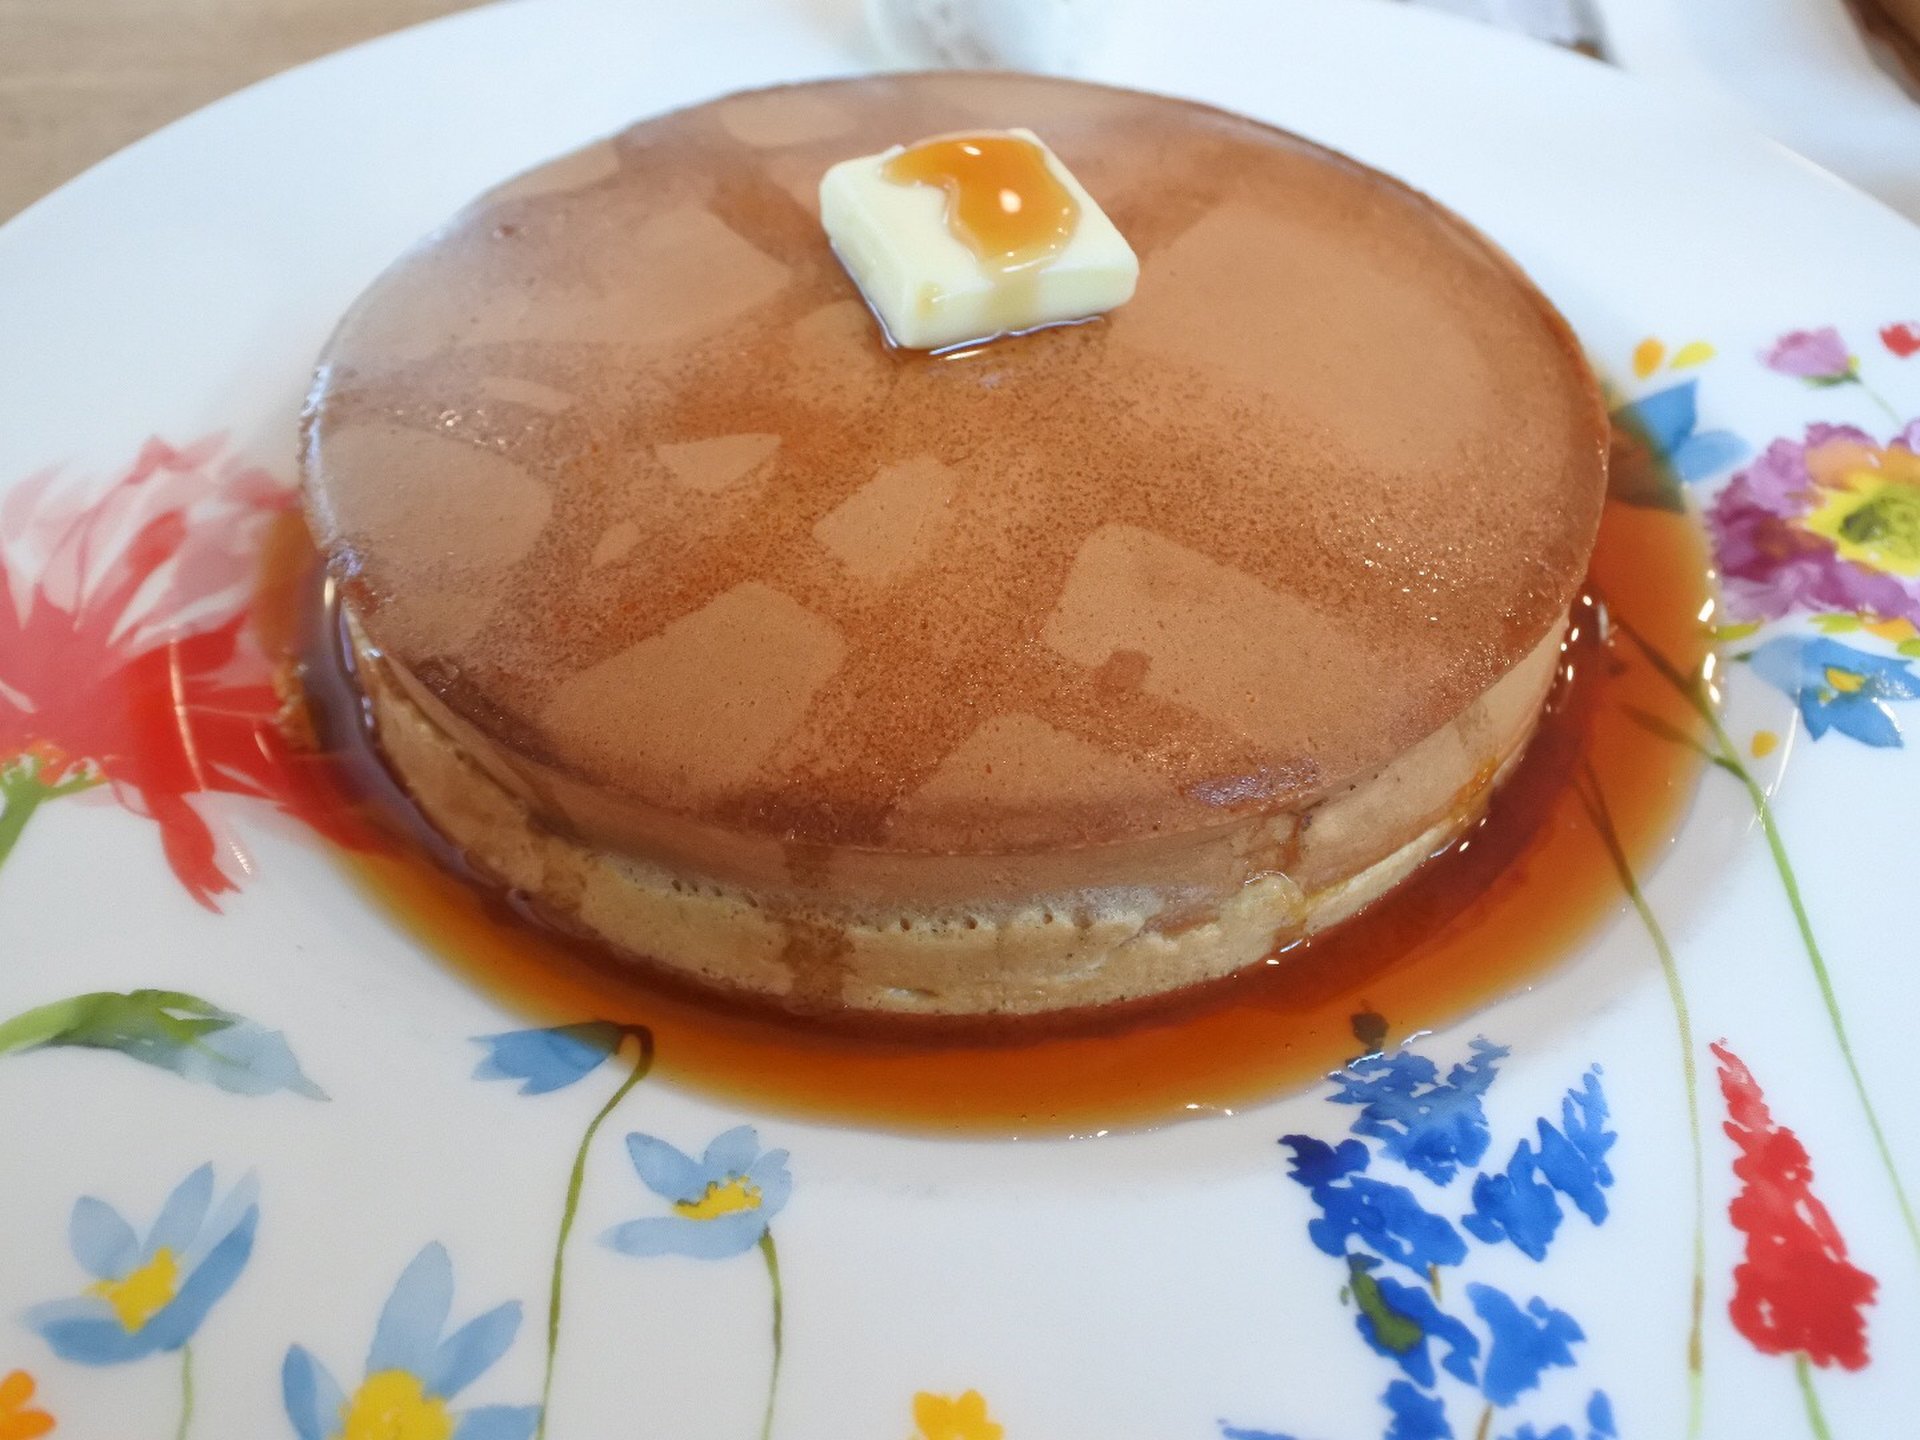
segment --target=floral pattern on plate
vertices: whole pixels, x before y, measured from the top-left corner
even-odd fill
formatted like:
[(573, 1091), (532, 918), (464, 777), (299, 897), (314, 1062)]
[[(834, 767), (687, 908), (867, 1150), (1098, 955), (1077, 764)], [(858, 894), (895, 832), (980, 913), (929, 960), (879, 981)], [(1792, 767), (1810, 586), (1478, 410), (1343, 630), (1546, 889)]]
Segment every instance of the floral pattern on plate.
[[(1319, 1214), (1307, 1227), (1310, 1243), (1346, 1266), (1341, 1301), (1355, 1309), (1354, 1326), (1367, 1346), (1400, 1369), (1381, 1394), (1387, 1440), (1467, 1434), (1529, 1434), (1530, 1423), (1508, 1433), (1511, 1413), (1551, 1369), (1575, 1367), (1584, 1332), (1572, 1315), (1534, 1294), (1524, 1299), (1469, 1275), (1480, 1251), (1509, 1244), (1535, 1262), (1544, 1260), (1570, 1208), (1595, 1226), (1605, 1223), (1613, 1176), (1605, 1157), (1615, 1143), (1597, 1068), (1564, 1096), (1556, 1119), (1538, 1118), (1534, 1137), (1517, 1139), (1503, 1167), (1478, 1169), (1493, 1141), (1483, 1102), (1510, 1050), (1481, 1039), (1443, 1075), (1431, 1058), (1408, 1051), (1362, 1056), (1334, 1077), (1329, 1102), (1358, 1108), (1347, 1137), (1333, 1144), (1302, 1133), (1283, 1136), (1291, 1178), (1308, 1191)], [(1615, 1434), (1608, 1396), (1595, 1388), (1583, 1406), (1590, 1435)], [(1224, 1440), (1286, 1440), (1279, 1433), (1220, 1423)], [(1405, 1180), (1382, 1179), (1382, 1169)]]
[[(37, 477), (12, 493), (0, 521), (41, 548), (44, 569), (12, 619), (30, 668), (9, 671), (8, 848), (39, 804), (101, 784), (160, 825), (169, 862), (196, 899), (209, 906), (232, 881), (211, 864), (209, 830), (185, 796), (219, 787), (271, 799), (292, 793), (290, 751), (270, 740), (283, 702), (258, 658), (250, 681), (225, 678), (244, 647), (245, 603), (234, 591), (248, 551), (189, 546), (201, 530), (258, 545), (259, 523), (285, 507), (287, 490), (243, 466), (210, 467), (211, 447), (176, 450), (155, 441), (100, 502), (49, 501), (50, 477)], [(1399, 1370), (1380, 1395), (1391, 1437), (1448, 1435), (1456, 1421), (1487, 1433), (1553, 1369), (1575, 1366), (1584, 1331), (1569, 1312), (1474, 1279), (1445, 1285), (1481, 1248), (1507, 1246), (1544, 1261), (1568, 1210), (1603, 1224), (1613, 1135), (1596, 1070), (1494, 1170), (1477, 1169), (1491, 1143), (1482, 1103), (1508, 1050), (1482, 1041), (1443, 1077), (1431, 1059), (1409, 1051), (1364, 1056), (1336, 1078), (1332, 1101), (1357, 1109), (1344, 1140), (1288, 1134), (1289, 1174), (1314, 1200), (1309, 1243), (1342, 1263), (1359, 1336)], [(543, 1432), (561, 1326), (567, 1248), (594, 1135), (651, 1066), (651, 1036), (605, 1021), (484, 1035), (476, 1079), (514, 1082), (526, 1097), (569, 1090), (633, 1044), (635, 1062), (585, 1126), (569, 1176), (555, 1244), (542, 1404), (451, 1412), (448, 1402), (512, 1343), (519, 1306), (503, 1305), (441, 1341), (452, 1270), (440, 1246), (426, 1248), (395, 1286), (363, 1381), (350, 1397), (301, 1346), (289, 1350), (284, 1381), (288, 1413), (301, 1440), (357, 1439), (376, 1413), (475, 1440)], [(1724, 486), (1707, 511), (1736, 627), (1808, 610), (1904, 645), (1920, 595), (1906, 583), (1905, 522), (1920, 471), (1912, 425), (1881, 446), (1860, 430), (1828, 425), (1772, 445)], [(227, 1198), (212, 1242), (201, 1243), (213, 1178), (205, 1166), (184, 1180), (144, 1242), (102, 1201), (79, 1201), (72, 1224), (76, 1256), (97, 1279), (86, 1295), (37, 1307), (26, 1317), (64, 1360), (93, 1365), (181, 1351), (184, 1415), (191, 1412), (190, 1336), (246, 1263), (259, 1213), (247, 1188)], [(773, 1348), (761, 1435), (773, 1432), (785, 1318), (771, 1225), (792, 1186), (784, 1151), (762, 1151), (751, 1125), (719, 1134), (698, 1158), (644, 1132), (626, 1139), (634, 1171), (667, 1210), (612, 1225), (602, 1241), (617, 1252), (719, 1260), (759, 1248), (769, 1274)], [(188, 994), (79, 994), (0, 1024), (0, 1052), (72, 1045), (111, 1049), (232, 1091), (320, 1096), (280, 1034)], [(1871, 655), (1822, 636), (1775, 635), (1741, 656), (1762, 679), (1795, 698), (1812, 737), (1833, 730), (1881, 747), (1900, 743), (1886, 704), (1916, 698), (1904, 657)], [(1697, 486), (1751, 453), (1730, 431), (1701, 427), (1698, 376), (1622, 404), (1616, 415), (1670, 480)], [(1799, 1143), (1773, 1128), (1743, 1068), (1717, 1047), (1747, 1187), (1731, 1213), (1749, 1235), (1766, 1209), (1759, 1156)], [(1833, 330), (1788, 334), (1763, 357), (1770, 368), (1828, 389), (1866, 383)], [(1733, 1305), (1735, 1324), (1762, 1348), (1794, 1351), (1811, 1408), (1807, 1364), (1865, 1364), (1865, 1345), (1762, 1342), (1753, 1326), (1756, 1261), (1749, 1259)], [(994, 1433), (977, 1393), (954, 1400), (923, 1394), (914, 1404), (921, 1432)], [(1857, 1319), (1874, 1288), (1807, 1195), (1800, 1205), (1837, 1278), (1858, 1277), (1843, 1308)], [(1633, 358), (1637, 379), (1706, 365), (1712, 346), (1645, 343)], [(93, 705), (82, 685), (120, 687), (124, 728), (110, 733), (76, 723)], [(1614, 1434), (1610, 1402), (1596, 1387), (1577, 1421), (1594, 1438)], [(250, 744), (253, 769), (205, 765), (225, 734)], [(1435, 1210), (1381, 1172), (1399, 1170), (1458, 1201)], [(165, 705), (144, 676), (158, 664), (196, 701)], [(149, 629), (126, 619), (170, 563)], [(103, 557), (93, 538), (115, 527), (129, 534), (119, 559)], [(197, 766), (141, 762), (137, 736)], [(1727, 741), (1714, 759), (1751, 783)], [(1227, 1437), (1279, 1434), (1222, 1424)]]
[(910, 1440), (1004, 1440), (1005, 1428), (992, 1419), (986, 1399), (977, 1391), (968, 1390), (955, 1397), (925, 1391), (916, 1394), (912, 1404), (915, 1433)]
[(323, 1362), (298, 1343), (288, 1349), (281, 1374), (286, 1413), (298, 1440), (527, 1440), (534, 1432), (540, 1407), (492, 1405), (453, 1411), (451, 1401), (510, 1350), (522, 1322), (519, 1301), (504, 1302), (446, 1334), (455, 1289), (451, 1261), (443, 1245), (429, 1243), (402, 1272), (380, 1314), (360, 1381), (349, 1395)]
[(1734, 1271), (1729, 1315), (1737, 1331), (1763, 1354), (1792, 1356), (1814, 1436), (1830, 1433), (1810, 1375), (1813, 1367), (1860, 1370), (1868, 1363), (1866, 1307), (1875, 1301), (1879, 1282), (1849, 1261), (1846, 1245), (1829, 1213), (1812, 1189), (1813, 1173), (1807, 1151), (1792, 1130), (1776, 1125), (1760, 1087), (1739, 1057), (1721, 1041), (1712, 1046), (1728, 1117), (1723, 1128), (1739, 1149), (1733, 1168), (1743, 1187), (1729, 1205), (1729, 1221), (1746, 1237), (1745, 1256)]
[(5, 862), (36, 810), (53, 801), (101, 787), (122, 806), (155, 822), (167, 862), (191, 896), (210, 910), (238, 883), (217, 858), (214, 833), (191, 797), (226, 792), (293, 805), (300, 765), (280, 722), (286, 697), (249, 631), (249, 605), (267, 527), (293, 505), (292, 488), (263, 469), (222, 456), (217, 437), (178, 448), (153, 439), (102, 495), (86, 499), (49, 469), (16, 484), (0, 504), (0, 864)]
[[(179, 449), (154, 440), (97, 500), (77, 499), (43, 473), (14, 488), (0, 514), (0, 862), (31, 834), (28, 821), (46, 804), (94, 790), (156, 826), (167, 866), (193, 899), (213, 911), (240, 879), (218, 862), (206, 796), (245, 796), (314, 820), (272, 662), (249, 637), (246, 580), (266, 526), (287, 509), (289, 488), (205, 442)], [(1446, 1069), (1417, 1049), (1374, 1050), (1331, 1077), (1328, 1102), (1347, 1108), (1345, 1135), (1284, 1134), (1285, 1174), (1313, 1206), (1303, 1242), (1336, 1267), (1338, 1300), (1383, 1374), (1366, 1431), (1395, 1440), (1610, 1440), (1619, 1433), (1608, 1376), (1583, 1373), (1587, 1333), (1572, 1299), (1485, 1278), (1485, 1261), (1506, 1252), (1535, 1264), (1549, 1293), (1556, 1242), (1568, 1229), (1606, 1226), (1616, 1143), (1598, 1064), (1496, 1152), (1485, 1102), (1511, 1049), (1481, 1039)], [(1902, 746), (1899, 706), (1919, 698), (1920, 422), (1874, 433), (1853, 423), (1814, 424), (1758, 449), (1712, 417), (1713, 345), (1647, 340), (1628, 367), (1645, 392), (1615, 408), (1630, 451), (1622, 499), (1702, 510), (1728, 589), (1718, 634), (1753, 676), (1789, 698), (1812, 740), (1838, 735), (1885, 751)], [(474, 1079), (562, 1111), (576, 1087), (617, 1066), (598, 1107), (568, 1123), (579, 1135), (555, 1211), (541, 1395), (535, 1404), (457, 1406), (458, 1396), (512, 1350), (521, 1326), (520, 1302), (507, 1300), (447, 1334), (454, 1280), (447, 1250), (431, 1243), (404, 1270), (379, 1317), (362, 1376), (350, 1391), (303, 1344), (290, 1344), (280, 1380), (287, 1423), (299, 1440), (526, 1440), (546, 1434), (565, 1310), (570, 1245), (598, 1132), (652, 1069), (653, 1038), (642, 1026), (589, 1021), (482, 1035)], [(1791, 1357), (1813, 1434), (1828, 1433), (1813, 1372), (1865, 1368), (1879, 1281), (1855, 1261), (1813, 1188), (1807, 1148), (1773, 1116), (1746, 1066), (1724, 1043), (1711, 1047), (1737, 1153), (1727, 1219), (1745, 1241), (1725, 1319), (1758, 1352)], [(144, 1234), (91, 1196), (73, 1204), (68, 1240), (87, 1282), (21, 1315), (60, 1364), (102, 1367), (178, 1353), (180, 1434), (194, 1417), (192, 1338), (248, 1266), (261, 1214), (250, 1179), (217, 1199), (209, 1164), (182, 1179)], [(745, 1124), (720, 1130), (693, 1154), (649, 1132), (627, 1132), (629, 1212), (600, 1218), (594, 1265), (619, 1265), (608, 1253), (723, 1263), (757, 1250), (766, 1271), (770, 1341), (760, 1435), (776, 1434), (787, 1315), (773, 1224), (793, 1191), (787, 1155)], [(35, 1005), (0, 1023), (0, 1057), (102, 1048), (228, 1094), (324, 1098), (284, 1033), (182, 990), (95, 990)], [(1751, 800), (1881, 1162), (1920, 1249), (1898, 1168), (1866, 1086), (1766, 790), (1746, 762), (1764, 747), (1736, 745), (1703, 681), (1669, 672), (1699, 711), (1696, 731), (1671, 734), (1740, 782)], [(1692, 1140), (1692, 1295), (1686, 1347), (1687, 1435), (1700, 1434), (1704, 1388), (1706, 1175), (1692, 1023), (1681, 968), (1636, 875), (1616, 851), (1620, 877), (1659, 958), (1675, 1008)], [(1826, 396), (1854, 392), (1885, 405), (1836, 329), (1787, 333), (1761, 353), (1763, 367)], [(1003, 1440), (981, 1392), (914, 1394), (915, 1440)], [(36, 1437), (53, 1427), (24, 1371), (0, 1379), (0, 1437)], [(1590, 775), (1579, 778), (1594, 825), (1607, 833), (1606, 799)], [(1888, 325), (1879, 336), (1888, 357), (1911, 356), (1910, 326)], [(1216, 1424), (1226, 1440), (1283, 1440), (1238, 1419)], [(1580, 1377), (1577, 1404), (1563, 1385), (1546, 1395), (1556, 1371)]]
[(232, 1289), (252, 1254), (259, 1215), (256, 1183), (248, 1176), (217, 1199), (212, 1165), (202, 1165), (172, 1190), (144, 1238), (107, 1202), (86, 1195), (73, 1204), (68, 1242), (80, 1267), (93, 1278), (78, 1296), (47, 1301), (28, 1309), (23, 1318), (62, 1360), (89, 1366), (119, 1365), (168, 1352), (180, 1356), (180, 1408), (176, 1435), (187, 1435), (194, 1409), (191, 1341), (210, 1311)]
[(0, 1376), (0, 1440), (37, 1440), (57, 1429), (55, 1417), (35, 1403), (37, 1384), (27, 1371), (14, 1370)]

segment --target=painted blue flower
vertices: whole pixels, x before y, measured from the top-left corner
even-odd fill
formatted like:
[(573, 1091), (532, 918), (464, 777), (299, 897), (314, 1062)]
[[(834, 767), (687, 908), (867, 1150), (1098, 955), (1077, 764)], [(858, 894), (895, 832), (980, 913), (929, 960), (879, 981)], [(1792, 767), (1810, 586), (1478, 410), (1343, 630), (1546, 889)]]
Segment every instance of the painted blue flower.
[(64, 1360), (87, 1365), (115, 1365), (159, 1352), (176, 1351), (189, 1342), (212, 1308), (232, 1287), (250, 1256), (258, 1220), (257, 1188), (251, 1176), (243, 1179), (215, 1203), (213, 1166), (204, 1164), (176, 1185), (144, 1239), (106, 1202), (87, 1196), (76, 1201), (69, 1221), (69, 1242), (76, 1260), (95, 1279), (81, 1296), (44, 1303), (27, 1310), (24, 1318)]
[(1504, 1173), (1477, 1175), (1472, 1190), (1473, 1210), (1461, 1223), (1476, 1238), (1491, 1244), (1507, 1239), (1536, 1261), (1543, 1259), (1563, 1217), (1557, 1195), (1565, 1195), (1593, 1224), (1603, 1223), (1608, 1212), (1605, 1191), (1613, 1177), (1604, 1157), (1617, 1138), (1606, 1126), (1608, 1111), (1596, 1071), (1586, 1074), (1581, 1088), (1569, 1091), (1563, 1101), (1559, 1128), (1542, 1118), (1537, 1121), (1538, 1151), (1526, 1140), (1519, 1141)]
[(270, 1030), (243, 1017), (222, 1011), (229, 1023), (199, 1038), (197, 1042), (164, 1055), (137, 1055), (133, 1058), (171, 1070), (184, 1078), (237, 1094), (255, 1096), (287, 1091), (312, 1100), (328, 1100), (326, 1093), (306, 1077), (281, 1031)]
[[(1381, 1398), (1389, 1413), (1389, 1423), (1382, 1440), (1454, 1440), (1454, 1433), (1447, 1419), (1443, 1402), (1405, 1380), (1392, 1381)], [(1296, 1440), (1293, 1436), (1281, 1432), (1235, 1427), (1223, 1420), (1217, 1422), (1223, 1440)]]
[[(1610, 1401), (1603, 1391), (1594, 1391), (1587, 1408), (1585, 1440), (1617, 1440), (1618, 1433), (1613, 1420)], [(1574, 1426), (1562, 1424), (1545, 1433), (1538, 1432), (1529, 1424), (1523, 1424), (1501, 1440), (1581, 1440)], [(1386, 1440), (1397, 1440), (1390, 1434)]]
[(1466, 1287), (1467, 1299), (1492, 1334), (1492, 1344), (1483, 1370), (1482, 1389), (1489, 1400), (1501, 1407), (1512, 1405), (1521, 1394), (1537, 1386), (1545, 1369), (1575, 1364), (1571, 1344), (1584, 1339), (1584, 1333), (1572, 1317), (1535, 1297), (1523, 1309), (1504, 1293), (1488, 1285), (1474, 1283)]
[(677, 1254), (703, 1259), (722, 1259), (743, 1253), (758, 1244), (790, 1195), (792, 1183), (785, 1150), (760, 1151), (755, 1128), (743, 1125), (720, 1134), (697, 1160), (658, 1138), (638, 1133), (629, 1134), (627, 1142), (634, 1169), (649, 1189), (671, 1204), (673, 1214), (632, 1220), (609, 1229), (601, 1239), (612, 1248), (633, 1256)]
[(1394, 1380), (1381, 1398), (1391, 1414), (1391, 1420), (1382, 1440), (1453, 1440), (1454, 1433), (1447, 1420), (1443, 1403), (1437, 1397), (1424, 1393), (1405, 1380)]
[[(1537, 1117), (1533, 1134), (1516, 1142), (1503, 1172), (1476, 1171), (1493, 1141), (1483, 1102), (1509, 1050), (1477, 1038), (1468, 1057), (1444, 1071), (1428, 1058), (1405, 1052), (1367, 1056), (1332, 1077), (1331, 1102), (1355, 1108), (1348, 1137), (1331, 1142), (1307, 1135), (1283, 1135), (1291, 1178), (1308, 1191), (1318, 1212), (1307, 1224), (1313, 1246), (1347, 1264), (1342, 1300), (1353, 1307), (1356, 1332), (1371, 1349), (1398, 1367), (1380, 1399), (1388, 1414), (1382, 1440), (1453, 1440), (1460, 1435), (1447, 1412), (1445, 1393), (1455, 1382), (1477, 1392), (1471, 1431), (1486, 1440), (1495, 1417), (1538, 1388), (1546, 1370), (1573, 1365), (1584, 1334), (1572, 1317), (1536, 1297), (1522, 1304), (1484, 1283), (1445, 1284), (1444, 1273), (1470, 1261), (1474, 1246), (1511, 1243), (1534, 1259), (1543, 1259), (1570, 1207), (1598, 1226), (1609, 1215), (1610, 1151), (1616, 1142), (1597, 1065), (1563, 1095), (1556, 1118)], [(1611, 1408), (1603, 1392), (1593, 1391), (1583, 1427), (1563, 1424), (1542, 1432), (1531, 1419), (1501, 1433), (1502, 1440), (1616, 1440)], [(1239, 1428), (1220, 1421), (1221, 1440), (1289, 1440), (1281, 1432)], [(1419, 1175), (1428, 1185), (1395, 1185), (1379, 1177), (1387, 1161)]]
[(1330, 1102), (1361, 1106), (1361, 1115), (1349, 1126), (1353, 1134), (1381, 1140), (1386, 1155), (1440, 1185), (1447, 1185), (1460, 1165), (1475, 1165), (1485, 1153), (1490, 1137), (1481, 1099), (1496, 1077), (1498, 1062), (1509, 1055), (1510, 1050), (1477, 1037), (1471, 1044), (1472, 1058), (1454, 1065), (1443, 1082), (1433, 1061), (1409, 1049), (1363, 1057), (1331, 1077), (1335, 1087)]
[(1308, 1223), (1308, 1236), (1318, 1249), (1336, 1258), (1348, 1254), (1348, 1239), (1358, 1239), (1365, 1248), (1424, 1277), (1432, 1266), (1458, 1264), (1466, 1255), (1466, 1244), (1449, 1221), (1426, 1210), (1407, 1188), (1366, 1176), (1371, 1157), (1364, 1143), (1349, 1138), (1334, 1146), (1307, 1135), (1288, 1135), (1280, 1140), (1292, 1153), (1291, 1178), (1308, 1189), (1321, 1215)]
[(403, 1271), (378, 1319), (361, 1383), (349, 1396), (323, 1364), (301, 1345), (290, 1346), (281, 1369), (285, 1409), (299, 1440), (337, 1440), (345, 1435), (446, 1435), (452, 1440), (529, 1440), (538, 1420), (539, 1406), (478, 1406), (456, 1414), (448, 1410), (451, 1399), (485, 1372), (510, 1348), (522, 1320), (519, 1302), (504, 1302), (443, 1337), (452, 1307), (453, 1277), (449, 1255), (440, 1244), (428, 1244)]
[(566, 1088), (587, 1077), (618, 1050), (628, 1031), (611, 1021), (590, 1021), (549, 1028), (528, 1029), (475, 1037), (475, 1041), (488, 1051), (473, 1073), (477, 1080), (521, 1080), (521, 1095), (539, 1095)]
[(1614, 422), (1641, 440), (1682, 482), (1697, 483), (1732, 467), (1747, 456), (1750, 448), (1728, 430), (1697, 431), (1697, 380), (1690, 379), (1638, 399), (1614, 411)]
[(1781, 636), (1762, 644), (1749, 657), (1754, 673), (1796, 700), (1811, 736), (1817, 740), (1831, 728), (1873, 747), (1898, 747), (1904, 744), (1889, 703), (1920, 699), (1920, 675), (1913, 674), (1907, 660), (1872, 655), (1823, 637)]
[(1617, 1135), (1605, 1127), (1610, 1113), (1599, 1081), (1598, 1065), (1584, 1074), (1580, 1088), (1569, 1090), (1562, 1101), (1561, 1122), (1558, 1130), (1542, 1119), (1536, 1123), (1541, 1142), (1538, 1168), (1556, 1190), (1567, 1196), (1592, 1224), (1602, 1224), (1609, 1213), (1605, 1192), (1614, 1179), (1604, 1157), (1617, 1141)]

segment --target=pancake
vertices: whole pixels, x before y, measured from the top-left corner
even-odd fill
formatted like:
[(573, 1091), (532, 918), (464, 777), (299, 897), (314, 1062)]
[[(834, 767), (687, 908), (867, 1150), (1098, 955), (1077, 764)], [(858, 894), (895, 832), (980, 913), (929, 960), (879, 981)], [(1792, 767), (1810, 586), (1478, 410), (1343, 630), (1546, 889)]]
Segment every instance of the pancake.
[[(1394, 180), (1293, 135), (1197, 104), (1055, 79), (948, 73), (820, 82), (743, 94), (646, 121), (489, 192), (392, 267), (349, 313), (324, 354), (304, 423), (305, 502), (346, 613), (383, 751), (425, 813), (481, 867), (558, 921), (668, 970), (796, 1008), (999, 1015), (1098, 1005), (1176, 990), (1256, 962), (1377, 897), (1470, 824), (1524, 745), (1555, 673), (1564, 621), (1591, 554), (1604, 492), (1605, 409), (1569, 328), (1513, 263), (1457, 216)], [(1103, 318), (937, 355), (891, 349), (820, 230), (815, 187), (831, 163), (939, 132), (1016, 125), (1037, 131), (1101, 204), (1141, 259), (1136, 298)]]

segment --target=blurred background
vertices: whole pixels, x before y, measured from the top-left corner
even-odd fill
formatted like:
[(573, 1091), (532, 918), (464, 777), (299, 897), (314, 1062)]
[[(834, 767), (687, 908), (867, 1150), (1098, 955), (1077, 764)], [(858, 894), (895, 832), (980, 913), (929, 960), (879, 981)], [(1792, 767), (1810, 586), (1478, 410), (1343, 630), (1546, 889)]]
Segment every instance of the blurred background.
[[(1750, 124), (1920, 221), (1920, 0), (1273, 0), (1278, 4), (1419, 3), (1592, 54)], [(0, 219), (6, 218), (108, 154), (201, 105), (288, 67), (394, 29), (470, 8), (477, 0), (0, 0)], [(1000, 63), (1072, 71), (1077, 47), (1096, 42), (1102, 11), (1114, 5), (1157, 5), (1176, 23), (1183, 0), (866, 0), (867, 17), (889, 58), (908, 63)], [(863, 0), (795, 0), (816, 9), (826, 2), (858, 8)], [(694, 3), (699, 0), (627, 0), (632, 4)]]

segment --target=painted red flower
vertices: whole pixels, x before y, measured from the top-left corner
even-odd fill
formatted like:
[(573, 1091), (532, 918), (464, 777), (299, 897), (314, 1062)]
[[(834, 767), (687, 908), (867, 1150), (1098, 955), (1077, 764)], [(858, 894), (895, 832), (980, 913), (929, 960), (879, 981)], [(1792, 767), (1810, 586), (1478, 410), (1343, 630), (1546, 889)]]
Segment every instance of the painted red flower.
[(1740, 1150), (1733, 1168), (1743, 1187), (1729, 1207), (1729, 1218), (1746, 1237), (1745, 1259), (1735, 1269), (1730, 1314), (1737, 1329), (1763, 1354), (1800, 1354), (1814, 1365), (1858, 1370), (1868, 1363), (1865, 1309), (1876, 1297), (1877, 1280), (1847, 1261), (1847, 1247), (1825, 1206), (1813, 1195), (1810, 1157), (1792, 1130), (1775, 1125), (1762, 1092), (1747, 1067), (1722, 1041), (1710, 1047), (1719, 1062), (1720, 1086), (1729, 1111), (1724, 1129)]
[(1898, 358), (1908, 358), (1920, 352), (1920, 322), (1906, 322), (1886, 326), (1880, 330), (1879, 335), (1886, 348)]
[(249, 610), (266, 530), (292, 503), (292, 491), (265, 471), (221, 457), (222, 441), (214, 437), (181, 449), (150, 440), (128, 470), (98, 498), (76, 499), (46, 471), (17, 486), (0, 506), (0, 859), (4, 859), (33, 810), (50, 799), (104, 785), (122, 806), (157, 823), (166, 858), (190, 895), (209, 908), (236, 883), (218, 861), (213, 833), (190, 797), (225, 792), (287, 802), (302, 789), (279, 719), (284, 704), (270, 662), (248, 630)]

